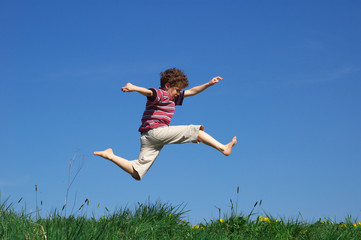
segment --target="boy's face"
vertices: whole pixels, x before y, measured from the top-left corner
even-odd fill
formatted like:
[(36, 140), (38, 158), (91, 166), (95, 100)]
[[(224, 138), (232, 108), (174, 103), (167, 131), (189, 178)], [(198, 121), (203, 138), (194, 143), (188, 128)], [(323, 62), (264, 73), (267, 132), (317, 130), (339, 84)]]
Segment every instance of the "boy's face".
[(174, 100), (178, 95), (179, 97), (179, 95), (182, 90), (182, 88), (176, 86), (172, 87), (170, 87), (168, 83), (165, 85), (165, 89), (168, 93), (170, 98), (170, 100)]

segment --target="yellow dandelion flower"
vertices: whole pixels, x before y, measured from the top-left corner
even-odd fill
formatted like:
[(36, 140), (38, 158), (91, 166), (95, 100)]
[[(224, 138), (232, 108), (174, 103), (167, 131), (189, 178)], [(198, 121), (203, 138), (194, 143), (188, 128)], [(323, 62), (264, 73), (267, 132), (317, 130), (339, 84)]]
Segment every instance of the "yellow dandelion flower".
[(264, 221), (264, 217), (262, 216), (260, 216), (259, 219), (260, 221)]
[(204, 230), (205, 230), (205, 226), (204, 228), (203, 226), (199, 229)]
[(271, 222), (269, 218), (267, 216), (266, 218), (265, 216), (264, 221), (270, 223)]
[(352, 225), (355, 227), (357, 227), (357, 224), (355, 223)]
[(361, 226), (361, 222), (356, 223)]
[(280, 221), (278, 220), (274, 221), (278, 223)]
[(221, 217), (221, 219), (219, 219), (219, 222), (222, 223), (224, 221)]
[(345, 225), (347, 224), (342, 223), (341, 225), (340, 223), (340, 227), (342, 227), (342, 228), (347, 226)]
[(200, 227), (197, 225), (195, 225), (191, 228), (194, 229), (198, 229)]
[(167, 215), (170, 217), (173, 215), (171, 214)]

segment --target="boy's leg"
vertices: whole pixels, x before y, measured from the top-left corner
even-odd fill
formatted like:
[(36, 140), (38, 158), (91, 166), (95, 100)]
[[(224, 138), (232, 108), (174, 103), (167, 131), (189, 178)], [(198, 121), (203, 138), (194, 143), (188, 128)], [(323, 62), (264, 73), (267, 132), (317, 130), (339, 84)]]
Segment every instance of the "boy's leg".
[(226, 156), (230, 155), (231, 151), (233, 147), (237, 142), (236, 136), (233, 138), (231, 142), (225, 145), (224, 145), (220, 143), (204, 131), (204, 128), (201, 128), (198, 135), (198, 140), (203, 143), (216, 149), (222, 153)]
[(157, 128), (148, 134), (153, 135), (158, 139), (162, 139), (162, 144), (178, 144), (190, 142), (201, 142), (214, 148), (218, 150), (226, 156), (230, 155), (231, 151), (233, 147), (237, 142), (236, 136), (232, 140), (232, 141), (225, 145), (220, 143), (208, 134), (204, 132), (204, 127), (201, 125), (190, 125), (186, 126), (174, 126)]
[(137, 172), (138, 171), (135, 171), (131, 163), (127, 160), (118, 156), (114, 155), (114, 154), (111, 148), (101, 151), (94, 152), (94, 155), (100, 156), (113, 162), (114, 163), (126, 172), (130, 174), (134, 179), (139, 180), (140, 180), (140, 178)]

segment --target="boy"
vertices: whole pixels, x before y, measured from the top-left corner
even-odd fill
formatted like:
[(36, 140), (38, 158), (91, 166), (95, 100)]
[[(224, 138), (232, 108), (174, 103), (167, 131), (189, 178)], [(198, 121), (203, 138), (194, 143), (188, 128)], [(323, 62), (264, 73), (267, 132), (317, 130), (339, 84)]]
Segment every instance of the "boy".
[(180, 69), (172, 68), (161, 73), (161, 89), (156, 89), (152, 88), (148, 89), (128, 83), (122, 88), (122, 92), (131, 92), (135, 91), (147, 97), (146, 109), (143, 114), (142, 120), (142, 124), (139, 129), (141, 136), (141, 148), (138, 160), (129, 161), (113, 154), (112, 148), (102, 151), (94, 152), (94, 155), (100, 156), (106, 159), (110, 160), (132, 176), (135, 180), (141, 180), (146, 173), (150, 168), (154, 162), (163, 146), (170, 144), (180, 144), (190, 142), (197, 143), (201, 142), (218, 150), (226, 156), (230, 155), (232, 148), (237, 142), (235, 136), (230, 143), (223, 145), (205, 132), (203, 125), (173, 126), (168, 126), (174, 113), (176, 105), (181, 105), (185, 97), (193, 96), (201, 92), (219, 82), (223, 78), (219, 77), (213, 78), (210, 82), (192, 88), (188, 90), (181, 91), (188, 86), (188, 81), (187, 77)]

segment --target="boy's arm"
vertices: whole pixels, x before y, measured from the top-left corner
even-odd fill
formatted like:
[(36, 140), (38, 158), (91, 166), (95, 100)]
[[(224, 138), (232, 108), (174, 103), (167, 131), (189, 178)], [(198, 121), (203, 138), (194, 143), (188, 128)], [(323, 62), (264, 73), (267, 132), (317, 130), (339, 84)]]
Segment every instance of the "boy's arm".
[(194, 96), (195, 95), (203, 91), (209, 87), (212, 86), (217, 83), (224, 78), (218, 76), (218, 77), (213, 78), (211, 81), (202, 85), (197, 86), (185, 91), (184, 93), (184, 97)]
[(150, 90), (142, 87), (136, 86), (130, 83), (127, 83), (123, 88), (122, 86), (122, 91), (125, 92), (131, 92), (135, 91), (143, 95), (148, 97), (152, 97), (153, 95), (153, 91)]

